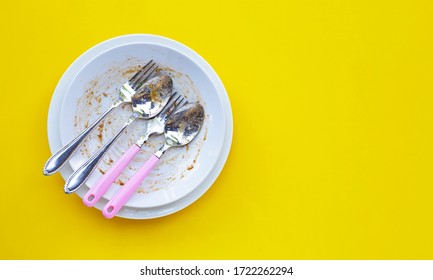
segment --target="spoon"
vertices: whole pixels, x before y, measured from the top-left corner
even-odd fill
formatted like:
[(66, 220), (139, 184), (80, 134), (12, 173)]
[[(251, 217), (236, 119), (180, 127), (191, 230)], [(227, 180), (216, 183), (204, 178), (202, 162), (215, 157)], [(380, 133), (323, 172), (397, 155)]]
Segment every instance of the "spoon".
[(108, 109), (83, 131), (77, 136), (53, 155), (48, 160), (44, 166), (43, 170), (43, 174), (47, 176), (55, 173), (60, 170), (83, 142), (84, 140), (107, 115), (120, 105), (126, 103), (130, 103), (132, 97), (139, 89), (142, 84), (149, 79), (154, 76), (157, 65), (151, 60), (127, 82), (123, 84), (119, 91), (119, 99), (112, 104)]
[(64, 187), (65, 193), (69, 194), (74, 192), (80, 188), (87, 180), (105, 154), (126, 128), (137, 118), (150, 119), (156, 116), (167, 104), (172, 94), (173, 81), (168, 75), (162, 75), (151, 79), (142, 85), (139, 91), (132, 98), (132, 102), (133, 114), (118, 132), (91, 157), (78, 169), (69, 177)]
[(184, 97), (176, 93), (174, 93), (169, 102), (161, 112), (154, 118), (147, 122), (147, 125), (142, 136), (114, 163), (105, 173), (89, 190), (83, 197), (83, 203), (89, 207), (94, 206), (109, 188), (140, 150), (143, 145), (151, 135), (156, 135), (163, 134), (164, 132), (165, 125), (170, 115), (179, 107), (181, 107), (187, 103)]
[(102, 210), (103, 215), (107, 218), (113, 218), (118, 212), (134, 193), (141, 183), (157, 164), (161, 157), (169, 148), (183, 146), (191, 142), (195, 138), (203, 124), (204, 116), (204, 108), (198, 102), (194, 103), (188, 103), (182, 107), (168, 118), (164, 131), (165, 135), (165, 143), (137, 172), (113, 197)]

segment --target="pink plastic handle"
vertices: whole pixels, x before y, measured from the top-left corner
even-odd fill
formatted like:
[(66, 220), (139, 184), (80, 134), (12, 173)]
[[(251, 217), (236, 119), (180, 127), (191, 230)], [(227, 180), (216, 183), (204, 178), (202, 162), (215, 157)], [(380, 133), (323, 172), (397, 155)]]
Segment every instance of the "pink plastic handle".
[(115, 216), (118, 212), (134, 193), (137, 188), (146, 177), (153, 169), (160, 159), (154, 155), (137, 171), (137, 172), (121, 189), (105, 206), (102, 211), (103, 215), (107, 218), (111, 218)]
[(116, 161), (114, 165), (108, 170), (86, 194), (83, 198), (83, 203), (89, 207), (91, 207), (95, 205), (126, 167), (130, 161), (134, 158), (136, 154), (140, 151), (140, 147), (134, 144), (126, 151), (120, 159)]

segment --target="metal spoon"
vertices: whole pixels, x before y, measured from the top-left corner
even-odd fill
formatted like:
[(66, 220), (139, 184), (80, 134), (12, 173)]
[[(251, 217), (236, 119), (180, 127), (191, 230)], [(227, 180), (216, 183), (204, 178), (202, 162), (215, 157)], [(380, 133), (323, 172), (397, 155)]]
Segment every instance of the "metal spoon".
[(157, 65), (151, 60), (127, 82), (123, 84), (119, 91), (119, 99), (112, 104), (110, 108), (109, 108), (81, 133), (49, 158), (43, 169), (43, 174), (47, 176), (55, 173), (60, 170), (83, 142), (84, 140), (93, 130), (109, 113), (122, 104), (131, 102), (132, 97), (139, 89), (142, 84), (154, 76)]
[(137, 172), (104, 207), (102, 211), (103, 215), (107, 218), (113, 218), (134, 193), (144, 179), (154, 168), (166, 150), (172, 147), (177, 147), (185, 145), (191, 142), (195, 138), (203, 124), (204, 116), (204, 108), (198, 103), (189, 103), (182, 107), (171, 116), (169, 118), (165, 127), (165, 143)]
[(167, 104), (172, 94), (173, 82), (169, 75), (161, 75), (146, 82), (141, 88), (139, 92), (132, 97), (133, 114), (118, 132), (106, 143), (85, 163), (69, 177), (64, 187), (65, 193), (69, 194), (74, 192), (82, 186), (90, 176), (102, 158), (112, 145), (127, 127), (137, 118), (150, 119), (156, 116)]
[(143, 145), (151, 135), (164, 134), (165, 125), (170, 115), (175, 112), (177, 108), (181, 107), (187, 103), (186, 99), (182, 96), (174, 93), (170, 101), (162, 111), (154, 118), (148, 121), (143, 134), (111, 167), (105, 173), (89, 190), (83, 197), (83, 203), (90, 207), (94, 206), (101, 198), (117, 178), (141, 149)]

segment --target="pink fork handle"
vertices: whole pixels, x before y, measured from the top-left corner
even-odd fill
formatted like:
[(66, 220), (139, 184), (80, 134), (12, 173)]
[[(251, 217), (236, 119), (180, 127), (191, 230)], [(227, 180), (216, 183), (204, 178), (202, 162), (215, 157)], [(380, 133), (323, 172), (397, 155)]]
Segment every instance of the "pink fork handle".
[(97, 182), (86, 194), (83, 198), (83, 203), (89, 207), (91, 207), (95, 205), (126, 167), (128, 164), (135, 156), (141, 149), (134, 143), (123, 155)]
[(153, 169), (160, 159), (154, 155), (137, 171), (137, 172), (120, 190), (119, 192), (115, 194), (113, 198), (106, 204), (102, 211), (103, 215), (107, 218), (111, 218), (115, 216), (118, 212), (134, 193), (137, 188), (146, 177)]

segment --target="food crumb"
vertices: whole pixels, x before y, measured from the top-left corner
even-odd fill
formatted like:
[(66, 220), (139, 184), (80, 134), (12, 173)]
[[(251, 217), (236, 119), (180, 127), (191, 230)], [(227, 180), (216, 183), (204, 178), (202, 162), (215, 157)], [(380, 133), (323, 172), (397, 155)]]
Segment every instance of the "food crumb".
[(188, 166), (187, 169), (188, 170), (192, 170), (194, 168), (194, 164), (193, 166), (192, 164)]
[(208, 131), (206, 126), (206, 129), (203, 140), (206, 141), (207, 137), (207, 133)]
[(104, 122), (102, 122), (99, 126), (98, 128), (99, 132), (98, 137), (100, 141), (101, 142), (102, 142), (102, 138), (103, 138), (102, 132), (104, 127)]

